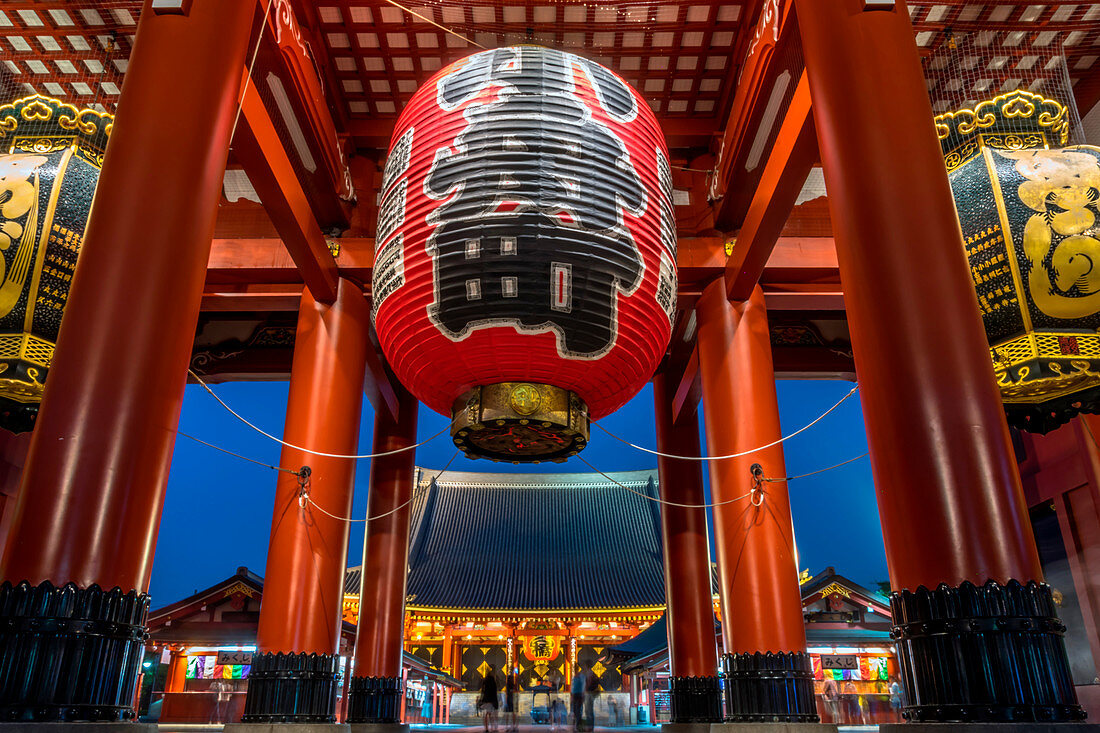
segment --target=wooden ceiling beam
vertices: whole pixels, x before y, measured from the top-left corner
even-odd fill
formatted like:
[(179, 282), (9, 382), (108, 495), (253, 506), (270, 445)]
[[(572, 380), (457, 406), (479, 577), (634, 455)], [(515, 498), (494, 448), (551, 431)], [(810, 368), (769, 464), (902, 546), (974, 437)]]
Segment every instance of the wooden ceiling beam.
[(338, 134), (313, 49), (320, 45), (309, 28), (298, 22), (298, 15), (288, 4), (265, 15), (266, 24), (254, 64), (253, 83), (268, 100), (272, 116), (280, 117), (288, 144), (296, 149), (294, 154), (300, 163), (298, 171), (308, 182), (306, 187), (315, 216), (323, 229), (346, 229), (349, 223), (350, 205), (355, 195), (343, 142)]
[(357, 149), (375, 149), (387, 151), (396, 121), (396, 117), (392, 118), (374, 118), (370, 119), (358, 118), (351, 118), (348, 123), (348, 132), (351, 139)]
[(818, 156), (818, 146), (813, 121), (807, 75), (803, 72), (766, 163), (725, 269), (726, 290), (730, 300), (741, 301), (748, 299), (757, 283), (810, 172)]
[(1100, 101), (1100, 63), (1094, 63), (1092, 69), (1086, 72), (1086, 76), (1082, 77), (1073, 88), (1075, 98), (1081, 119), (1086, 117)]
[(843, 292), (838, 290), (817, 292), (811, 291), (764, 290), (766, 308), (770, 312), (793, 312), (810, 313), (845, 312)]
[[(304, 283), (303, 277), (282, 239), (271, 237), (258, 238), (218, 238), (213, 240), (206, 278), (207, 286), (249, 283)], [(339, 246), (339, 253), (334, 261), (339, 276), (351, 279), (362, 285), (366, 293), (369, 289), (374, 250), (374, 238), (343, 238), (332, 241)], [(326, 246), (326, 254), (332, 257)]]
[(240, 117), (233, 143), (233, 150), (237, 159), (241, 163), (310, 292), (320, 302), (333, 303), (336, 298), (338, 272), (336, 264), (291, 162), (272, 121), (254, 85), (246, 82)]
[(754, 158), (770, 136), (776, 113), (783, 111), (775, 106), (782, 101), (785, 91), (783, 74), (786, 70), (787, 60), (781, 50), (798, 41), (794, 22), (788, 22), (793, 16), (791, 0), (781, 0), (777, 3), (767, 2), (762, 4), (738, 72), (737, 89), (721, 134), (721, 142), (709, 193), (711, 199), (717, 202), (719, 228), (725, 230), (735, 228), (740, 221), (744, 206), (742, 191), (755, 189), (755, 172), (758, 167)]

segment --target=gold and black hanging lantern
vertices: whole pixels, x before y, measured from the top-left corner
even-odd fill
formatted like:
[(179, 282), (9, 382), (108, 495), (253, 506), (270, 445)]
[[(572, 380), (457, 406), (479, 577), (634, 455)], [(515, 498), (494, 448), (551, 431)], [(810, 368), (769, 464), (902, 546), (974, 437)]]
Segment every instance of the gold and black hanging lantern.
[(1095, 413), (1100, 409), (1100, 147), (1064, 146), (1070, 133), (1069, 112), (1061, 103), (1021, 89), (935, 118), (993, 362), (1010, 424), (1034, 432), (1047, 432), (1082, 412)]
[(77, 107), (40, 95), (34, 95), (0, 106), (0, 426), (17, 433), (32, 429), (43, 391), (113, 120), (111, 115)]

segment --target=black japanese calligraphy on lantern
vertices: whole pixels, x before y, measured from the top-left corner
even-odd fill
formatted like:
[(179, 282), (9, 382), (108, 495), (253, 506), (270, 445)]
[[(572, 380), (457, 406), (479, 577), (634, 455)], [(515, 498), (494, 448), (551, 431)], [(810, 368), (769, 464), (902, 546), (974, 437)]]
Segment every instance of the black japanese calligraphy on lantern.
[(428, 313), (447, 337), (458, 340), (477, 328), (508, 325), (525, 332), (555, 331), (560, 355), (570, 358), (597, 358), (613, 347), (617, 336), (617, 294), (632, 294), (641, 284), (646, 266), (623, 219), (624, 210), (637, 217), (645, 211), (647, 197), (622, 140), (592, 113), (575, 89), (574, 73), (586, 73), (606, 114), (621, 120), (636, 114), (634, 96), (616, 76), (574, 57), (548, 49), (521, 47), (479, 54), (438, 83), (437, 102), (445, 110), (462, 109), (468, 125), (450, 147), (438, 150), (424, 189), (428, 196), (446, 201), (427, 217), (435, 229), (426, 246), (433, 259), (435, 299)]

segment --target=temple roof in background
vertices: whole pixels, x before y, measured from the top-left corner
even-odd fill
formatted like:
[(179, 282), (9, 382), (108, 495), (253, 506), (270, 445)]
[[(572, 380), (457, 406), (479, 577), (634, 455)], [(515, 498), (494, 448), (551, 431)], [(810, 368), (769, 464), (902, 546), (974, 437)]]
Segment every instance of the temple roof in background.
[[(482, 610), (589, 610), (663, 607), (665, 603), (659, 504), (644, 497), (657, 497), (657, 470), (607, 474), (637, 494), (620, 487), (597, 473), (504, 474), (449, 471), (440, 478), (437, 471), (418, 469), (413, 506), (407, 597), (411, 608)], [(358, 594), (361, 568), (350, 568), (346, 579), (345, 593)]]
[(801, 584), (801, 593), (803, 604), (807, 605), (826, 596), (837, 595), (850, 600), (858, 605), (873, 607), (876, 612), (889, 618), (890, 601), (887, 595), (877, 590), (871, 590), (837, 573), (834, 567), (830, 566)]

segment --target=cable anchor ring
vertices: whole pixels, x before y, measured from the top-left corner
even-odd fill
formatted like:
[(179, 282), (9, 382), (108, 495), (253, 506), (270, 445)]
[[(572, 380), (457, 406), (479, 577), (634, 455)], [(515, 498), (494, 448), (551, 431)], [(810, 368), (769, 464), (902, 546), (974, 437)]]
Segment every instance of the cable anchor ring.
[(753, 478), (753, 487), (750, 493), (750, 500), (753, 506), (760, 507), (763, 503), (765, 496), (763, 488), (763, 469), (760, 463), (755, 463), (750, 466), (750, 472)]
[(298, 501), (300, 508), (304, 508), (305, 504), (309, 497), (309, 491), (310, 479), (312, 471), (309, 465), (303, 465), (296, 474), (299, 482), (298, 491)]

